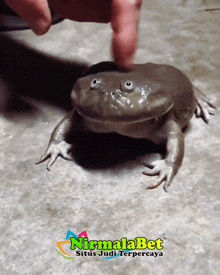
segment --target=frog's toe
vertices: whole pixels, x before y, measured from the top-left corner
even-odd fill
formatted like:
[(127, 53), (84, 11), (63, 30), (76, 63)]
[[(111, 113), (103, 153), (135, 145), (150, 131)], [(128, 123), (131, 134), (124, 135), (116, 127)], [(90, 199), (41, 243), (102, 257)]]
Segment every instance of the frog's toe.
[(155, 161), (150, 163), (146, 162), (143, 163), (143, 166), (147, 167), (145, 168), (146, 170), (142, 172), (145, 175), (151, 176), (158, 175), (160, 172), (160, 166), (158, 162), (160, 162), (160, 159), (159, 161)]
[(41, 158), (39, 162), (36, 164), (39, 164), (45, 161), (49, 158), (49, 162), (47, 164), (47, 170), (51, 171), (50, 170), (50, 169), (53, 164), (56, 160), (60, 153), (59, 149), (54, 146), (55, 145), (50, 145), (46, 152)]
[(51, 158), (49, 157), (53, 154), (53, 150), (52, 146), (49, 146), (49, 147), (46, 151), (44, 155), (42, 156), (41, 157), (39, 161), (35, 163), (37, 165), (44, 162), (45, 161), (49, 158)]
[(155, 184), (153, 184), (145, 188), (148, 189), (154, 189), (158, 187), (161, 183), (159, 182), (158, 184), (158, 182)]
[(149, 189), (153, 189), (158, 187), (163, 181), (166, 175), (162, 174), (161, 175), (161, 171), (163, 166), (163, 160), (159, 160), (149, 163), (144, 163), (143, 165), (147, 167), (145, 171), (141, 172), (145, 175), (152, 176), (159, 175), (159, 177), (156, 184), (153, 184), (146, 188)]
[(147, 171), (144, 171), (143, 174), (151, 176), (159, 174), (156, 184), (153, 184), (146, 188), (149, 189), (153, 189), (158, 187), (161, 183), (165, 181), (164, 188), (165, 192), (169, 191), (168, 190), (168, 188), (172, 181), (174, 177), (177, 172), (178, 168), (174, 165), (171, 164), (165, 160), (159, 160), (155, 161), (150, 164), (143, 164), (148, 167), (153, 167), (152, 169), (148, 168), (147, 167)]
[(195, 113), (197, 118), (201, 117), (201, 109), (198, 104), (196, 107)]
[(166, 181), (163, 187), (165, 192), (168, 193), (168, 187), (170, 186), (171, 182), (172, 181), (168, 182), (170, 181)]
[(149, 163), (145, 161), (146, 162), (142, 163), (145, 167), (147, 167), (149, 171), (158, 171), (159, 174), (159, 172), (162, 168), (164, 165), (164, 160), (157, 160), (155, 161), (149, 162)]
[(58, 157), (59, 155), (65, 159), (68, 160), (72, 160), (72, 157), (71, 156), (66, 153), (68, 152), (57, 150), (59, 149), (55, 149), (51, 154), (50, 159), (47, 165), (47, 170), (50, 171), (51, 166), (52, 166)]
[(51, 166), (52, 166), (58, 157), (59, 156), (60, 156), (65, 159), (68, 160), (72, 160), (71, 154), (70, 156), (68, 153), (69, 149), (70, 150), (71, 147), (72, 146), (66, 143), (64, 144), (59, 144), (59, 146), (54, 146), (51, 153), (50, 154), (50, 159), (47, 165), (47, 170), (51, 171), (50, 170)]
[(167, 176), (166, 172), (164, 171), (162, 172), (161, 172), (157, 180), (157, 184), (159, 185), (164, 181), (166, 180)]
[(47, 170), (50, 171), (51, 170), (51, 166), (53, 165), (57, 158), (58, 158), (59, 154), (58, 152), (54, 152), (56, 153), (52, 153), (49, 161), (47, 164)]
[(165, 174), (167, 173), (162, 172), (159, 170), (160, 171), (156, 174), (159, 174), (156, 184), (153, 184), (146, 188), (148, 189), (152, 189), (156, 188), (165, 180), (166, 180), (167, 175)]
[(39, 161), (35, 163), (37, 165), (44, 162), (44, 161), (48, 159), (50, 155), (46, 153), (42, 156), (41, 157)]
[(201, 117), (202, 118), (204, 122), (208, 124), (210, 119), (210, 115), (208, 110), (209, 109), (204, 106), (204, 102), (202, 100), (198, 100), (197, 104), (196, 111), (195, 110), (196, 116), (197, 118)]
[(166, 180), (163, 187), (165, 192), (168, 192), (168, 188), (170, 185), (175, 175), (175, 174), (174, 170), (170, 170), (167, 175), (166, 178)]
[(71, 150), (71, 145), (65, 142), (66, 141), (61, 141), (60, 143), (56, 144), (50, 144), (46, 152), (41, 158), (39, 162), (35, 164), (39, 164), (43, 162), (49, 158), (50, 158), (48, 163), (47, 166), (47, 170), (51, 171), (50, 170), (51, 166), (52, 166), (58, 157), (59, 156), (67, 160), (72, 160), (72, 156), (67, 153)]
[(159, 170), (155, 167), (153, 169), (149, 168), (146, 168), (146, 170), (142, 172), (142, 174), (150, 176), (153, 176), (159, 174)]
[(215, 111), (213, 111), (217, 108), (208, 100), (203, 98), (199, 99), (197, 99), (197, 106), (195, 112), (197, 118), (201, 117), (202, 118), (204, 122), (208, 124), (210, 119), (210, 115), (215, 115)]

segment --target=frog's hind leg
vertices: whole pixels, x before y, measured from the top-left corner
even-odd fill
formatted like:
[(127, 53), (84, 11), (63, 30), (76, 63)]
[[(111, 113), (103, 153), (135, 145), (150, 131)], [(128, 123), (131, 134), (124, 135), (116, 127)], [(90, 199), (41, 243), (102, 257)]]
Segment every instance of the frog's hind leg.
[(210, 115), (214, 115), (215, 114), (213, 109), (217, 109), (216, 108), (207, 98), (198, 88), (193, 85), (193, 90), (196, 98), (197, 104), (195, 112), (197, 118), (201, 117), (205, 123), (209, 123)]

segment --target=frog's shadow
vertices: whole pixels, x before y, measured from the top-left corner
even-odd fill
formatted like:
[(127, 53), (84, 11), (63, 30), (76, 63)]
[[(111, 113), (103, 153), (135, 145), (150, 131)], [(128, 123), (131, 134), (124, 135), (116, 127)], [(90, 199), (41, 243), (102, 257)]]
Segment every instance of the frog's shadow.
[(137, 139), (131, 138), (117, 134), (113, 133), (109, 134), (95, 134), (81, 134), (75, 135), (71, 142), (74, 144), (74, 149), (71, 153), (74, 160), (76, 162), (81, 166), (88, 169), (103, 169), (118, 166), (130, 161), (135, 164), (139, 158), (143, 158), (148, 155), (154, 153), (158, 153), (164, 156), (165, 154), (165, 146), (159, 146), (146, 139)]

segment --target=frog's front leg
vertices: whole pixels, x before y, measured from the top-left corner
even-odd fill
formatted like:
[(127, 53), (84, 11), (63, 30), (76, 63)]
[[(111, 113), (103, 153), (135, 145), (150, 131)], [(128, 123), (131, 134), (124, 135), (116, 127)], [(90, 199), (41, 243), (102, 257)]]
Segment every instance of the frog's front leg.
[(184, 154), (184, 136), (178, 124), (173, 120), (172, 120), (167, 123), (166, 128), (167, 133), (166, 156), (164, 160), (158, 160), (151, 163), (144, 163), (143, 165), (147, 167), (147, 170), (143, 172), (143, 174), (152, 176), (155, 175), (159, 175), (156, 184), (151, 185), (148, 189), (152, 189), (158, 187), (165, 180), (164, 189), (167, 193), (168, 188), (177, 172), (182, 163), (183, 158)]
[(71, 144), (67, 143), (65, 139), (72, 129), (73, 117), (73, 112), (72, 112), (66, 116), (61, 121), (55, 128), (51, 135), (51, 136), (48, 147), (45, 153), (36, 164), (39, 164), (50, 158), (48, 163), (47, 165), (47, 169), (50, 170), (50, 168), (56, 160), (59, 155), (65, 159), (70, 160), (72, 160), (72, 157), (67, 153), (69, 153), (71, 148)]

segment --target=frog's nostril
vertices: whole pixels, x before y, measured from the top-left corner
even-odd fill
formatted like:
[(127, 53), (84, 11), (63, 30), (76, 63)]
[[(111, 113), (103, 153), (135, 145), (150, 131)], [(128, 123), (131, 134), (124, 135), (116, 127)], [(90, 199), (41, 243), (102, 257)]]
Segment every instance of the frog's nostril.
[(121, 91), (119, 90), (113, 90), (115, 91), (111, 91), (111, 93), (110, 93), (113, 98), (115, 99), (119, 99), (121, 96)]
[(111, 92), (112, 95), (121, 95), (121, 91), (117, 89), (116, 90)]

